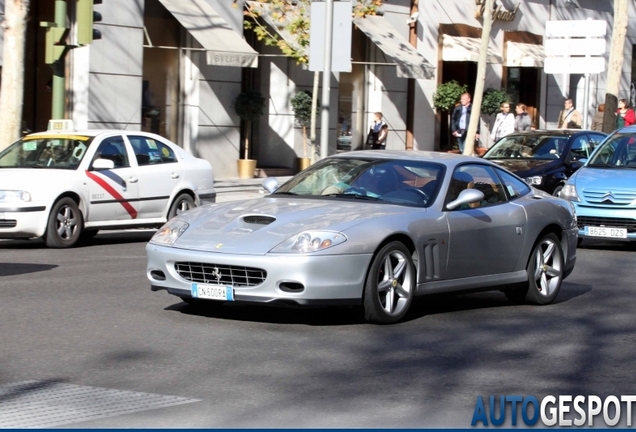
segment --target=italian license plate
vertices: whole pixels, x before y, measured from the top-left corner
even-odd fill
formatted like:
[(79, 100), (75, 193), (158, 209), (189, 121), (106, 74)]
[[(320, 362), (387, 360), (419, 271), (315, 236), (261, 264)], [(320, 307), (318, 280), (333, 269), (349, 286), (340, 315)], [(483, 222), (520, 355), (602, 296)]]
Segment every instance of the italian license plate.
[(586, 235), (592, 237), (616, 238), (620, 238), (627, 239), (627, 228), (597, 227), (586, 226), (585, 231)]
[(191, 283), (191, 296), (195, 298), (226, 301), (234, 301), (234, 296), (233, 289), (231, 286)]

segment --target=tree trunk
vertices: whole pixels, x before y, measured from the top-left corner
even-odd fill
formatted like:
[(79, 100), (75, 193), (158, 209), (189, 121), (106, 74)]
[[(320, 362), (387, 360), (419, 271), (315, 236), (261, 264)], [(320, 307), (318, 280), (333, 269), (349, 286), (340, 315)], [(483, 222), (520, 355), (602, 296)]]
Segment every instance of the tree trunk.
[(617, 110), (618, 96), (622, 72), (623, 62), (624, 45), (626, 36), (628, 20), (628, 0), (614, 0), (614, 18), (610, 54), (609, 58), (605, 102), (605, 108), (603, 120), (603, 132), (609, 133), (616, 129), (616, 119), (615, 114)]
[(494, 0), (486, 0), (483, 15), (483, 24), (482, 29), (480, 53), (478, 61), (478, 68), (474, 94), (472, 101), (472, 106), (471, 115), (464, 147), (463, 155), (472, 155), (474, 151), (474, 146), (480, 119), (482, 101), (485, 82), (488, 48), (492, 24), (492, 15)]
[(4, 31), (2, 78), (0, 90), (0, 150), (5, 148), (21, 136), (22, 116), (24, 85), (24, 68), (26, 25), (29, 7), (29, 0), (5, 0), (5, 19), (2, 24)]
[(251, 131), (250, 124), (250, 120), (246, 120), (244, 121), (245, 125), (244, 146), (244, 159), (250, 159), (249, 155), (250, 135)]

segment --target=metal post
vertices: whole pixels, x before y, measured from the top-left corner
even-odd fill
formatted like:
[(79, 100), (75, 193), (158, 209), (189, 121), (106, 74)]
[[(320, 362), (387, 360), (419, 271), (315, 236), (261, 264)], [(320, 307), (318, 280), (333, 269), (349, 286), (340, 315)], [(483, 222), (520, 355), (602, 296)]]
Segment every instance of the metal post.
[(583, 122), (582, 129), (588, 129), (589, 121), (588, 122), (589, 116), (589, 101), (590, 79), (590, 74), (586, 72), (585, 76), (584, 91), (584, 103)]
[[(53, 73), (52, 84), (52, 119), (64, 119), (65, 93), (65, 73), (64, 56), (62, 56), (52, 64)], [(55, 0), (55, 26), (61, 28), (67, 27), (66, 19), (67, 13), (67, 5), (65, 0)]]
[(324, 159), (328, 156), (329, 138), (329, 118), (330, 96), (331, 67), (332, 49), (333, 6), (333, 0), (326, 0), (325, 40), (324, 49), (324, 65), (322, 81), (321, 119), (320, 152), (320, 159)]

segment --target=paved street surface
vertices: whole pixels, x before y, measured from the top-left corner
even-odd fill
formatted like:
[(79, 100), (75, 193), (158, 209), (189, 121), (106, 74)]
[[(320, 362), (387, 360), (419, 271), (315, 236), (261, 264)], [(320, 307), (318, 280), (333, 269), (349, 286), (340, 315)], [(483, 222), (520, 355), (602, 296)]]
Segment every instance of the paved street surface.
[(145, 246), (153, 231), (100, 233), (89, 245), (69, 250), (51, 250), (36, 241), (0, 241), (0, 427), (59, 426), (74, 428), (283, 427), (469, 427), (478, 395), (582, 395), (636, 394), (633, 375), (636, 346), (635, 245), (584, 244), (575, 272), (564, 284), (556, 303), (546, 307), (512, 306), (500, 292), (420, 298), (406, 322), (390, 326), (366, 325), (358, 308), (288, 309), (231, 304), (215, 310), (198, 310), (163, 292), (151, 293), (145, 274)]

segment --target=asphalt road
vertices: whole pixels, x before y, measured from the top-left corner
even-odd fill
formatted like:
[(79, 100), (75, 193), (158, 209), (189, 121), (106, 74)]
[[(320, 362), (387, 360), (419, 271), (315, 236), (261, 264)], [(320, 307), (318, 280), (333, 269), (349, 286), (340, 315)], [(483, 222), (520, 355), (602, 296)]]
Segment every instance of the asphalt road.
[[(231, 304), (216, 310), (198, 310), (163, 292), (151, 292), (145, 276), (145, 246), (152, 232), (137, 231), (99, 234), (89, 245), (69, 250), (52, 250), (35, 241), (2, 241), (0, 249), (0, 427), (7, 427), (8, 407), (29, 419), (37, 410), (29, 405), (28, 393), (50, 398), (49, 407), (62, 409), (68, 416), (52, 425), (74, 428), (279, 427), (470, 427), (477, 396), (518, 394), (542, 397), (548, 394), (610, 395), (636, 394), (633, 376), (636, 345), (635, 245), (588, 245), (579, 250), (578, 264), (554, 304), (545, 307), (511, 305), (500, 292), (419, 298), (406, 321), (390, 327), (366, 324), (357, 308), (288, 309)], [(113, 396), (173, 396), (172, 403), (126, 412), (97, 407), (92, 416), (76, 414), (78, 402), (70, 401), (63, 391), (48, 394), (46, 389), (77, 390), (89, 388)], [(30, 383), (20, 392), (7, 390), (13, 383)]]

